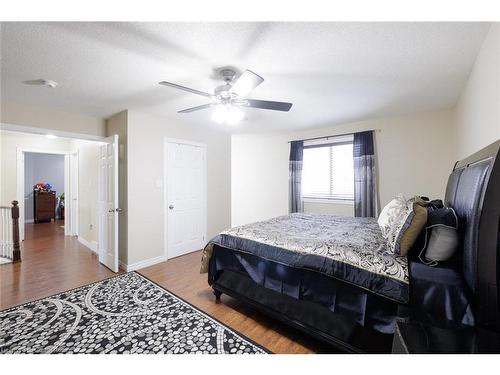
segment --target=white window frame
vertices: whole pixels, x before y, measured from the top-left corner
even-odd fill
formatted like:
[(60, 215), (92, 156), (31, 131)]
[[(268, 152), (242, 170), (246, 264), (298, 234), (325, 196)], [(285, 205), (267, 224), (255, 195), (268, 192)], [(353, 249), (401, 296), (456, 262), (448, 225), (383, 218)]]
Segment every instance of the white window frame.
[(330, 198), (323, 198), (307, 196), (303, 196), (303, 202), (306, 203), (311, 203), (332, 204), (336, 204), (353, 205), (354, 203), (354, 199), (350, 199)]

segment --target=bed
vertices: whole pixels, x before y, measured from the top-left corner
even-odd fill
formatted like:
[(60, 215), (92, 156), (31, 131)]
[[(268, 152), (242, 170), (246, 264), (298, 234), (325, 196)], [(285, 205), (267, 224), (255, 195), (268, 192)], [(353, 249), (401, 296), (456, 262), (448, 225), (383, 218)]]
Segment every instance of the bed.
[(445, 200), (446, 204), (454, 208), (459, 218), (463, 247), (453, 260), (437, 267), (425, 266), (413, 257), (400, 257), (388, 251), (376, 219), (343, 217), (329, 215), (297, 213), (229, 229), (215, 236), (204, 249), (201, 272), (208, 272), (208, 280), (217, 298), (223, 293), (243, 301), (277, 319), (348, 352), (390, 352), (396, 319), (406, 319), (411, 315), (419, 315), (436, 325), (465, 324), (498, 328), (498, 281), (500, 194), (495, 194), (495, 189), (500, 189), (499, 141), (456, 164), (449, 178)]

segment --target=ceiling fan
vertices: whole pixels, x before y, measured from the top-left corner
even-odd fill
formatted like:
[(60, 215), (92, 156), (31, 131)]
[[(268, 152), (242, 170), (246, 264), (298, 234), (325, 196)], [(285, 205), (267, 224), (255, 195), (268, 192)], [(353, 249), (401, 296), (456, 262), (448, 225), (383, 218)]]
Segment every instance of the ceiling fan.
[(249, 70), (245, 70), (237, 79), (235, 71), (231, 69), (221, 69), (220, 74), (225, 83), (216, 87), (213, 94), (201, 91), (166, 81), (159, 82), (159, 84), (182, 90), (209, 98), (212, 102), (178, 111), (178, 113), (188, 113), (213, 107), (215, 107), (212, 117), (214, 121), (222, 123), (235, 124), (242, 120), (245, 114), (239, 108), (246, 107), (288, 112), (292, 106), (292, 103), (251, 99), (247, 99), (247, 96), (259, 85), (265, 80), (262, 77)]

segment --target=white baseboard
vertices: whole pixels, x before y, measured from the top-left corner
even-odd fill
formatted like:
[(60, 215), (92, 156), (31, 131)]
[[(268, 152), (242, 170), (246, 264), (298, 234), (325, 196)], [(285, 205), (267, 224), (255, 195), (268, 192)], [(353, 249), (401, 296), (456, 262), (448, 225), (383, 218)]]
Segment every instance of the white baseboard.
[(134, 271), (147, 267), (163, 262), (167, 261), (167, 257), (164, 255), (152, 258), (142, 261), (131, 264), (125, 264), (124, 262), (120, 261), (119, 262), (119, 266), (127, 272)]
[[(25, 222), (25, 224), (32, 224), (34, 223), (34, 219), (26, 219)], [(56, 217), (56, 220), (61, 220), (60, 217)]]
[(90, 242), (80, 236), (78, 236), (78, 240), (81, 244), (85, 246), (95, 253), (97, 253), (97, 243), (96, 241), (92, 241)]

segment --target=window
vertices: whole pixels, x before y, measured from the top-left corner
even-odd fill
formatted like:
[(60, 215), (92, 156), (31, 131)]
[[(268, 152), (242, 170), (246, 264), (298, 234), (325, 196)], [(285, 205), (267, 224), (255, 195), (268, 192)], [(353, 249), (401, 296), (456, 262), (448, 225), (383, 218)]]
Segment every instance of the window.
[(354, 200), (354, 182), (353, 159), (353, 144), (351, 139), (350, 141), (324, 144), (310, 145), (305, 144), (303, 156), (302, 193), (305, 198), (327, 199), (350, 200)]

